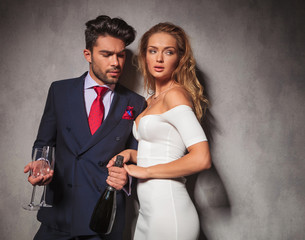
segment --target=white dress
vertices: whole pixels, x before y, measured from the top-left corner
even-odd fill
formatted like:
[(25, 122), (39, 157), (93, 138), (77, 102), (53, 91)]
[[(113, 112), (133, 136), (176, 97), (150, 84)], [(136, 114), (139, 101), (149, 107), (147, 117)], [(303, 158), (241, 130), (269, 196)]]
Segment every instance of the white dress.
[[(173, 179), (160, 179), (138, 180), (137, 190), (140, 207), (134, 238), (136, 240), (194, 240), (198, 238), (200, 228), (198, 215), (185, 187), (185, 177)], [(135, 137), (139, 142), (138, 148), (137, 163), (138, 166), (146, 167), (158, 164), (162, 164), (170, 162), (182, 157), (186, 152), (186, 148), (196, 143), (203, 141), (207, 141), (205, 134), (200, 125), (194, 113), (190, 107), (185, 105), (179, 105), (162, 114), (154, 115), (147, 115), (141, 118), (139, 123), (138, 130), (135, 122), (133, 126), (133, 133)]]

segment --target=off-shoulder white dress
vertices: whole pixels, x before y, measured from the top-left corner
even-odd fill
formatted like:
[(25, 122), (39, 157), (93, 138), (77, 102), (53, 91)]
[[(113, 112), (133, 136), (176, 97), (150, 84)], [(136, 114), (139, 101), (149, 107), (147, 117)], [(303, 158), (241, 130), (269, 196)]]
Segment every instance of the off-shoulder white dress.
[[(140, 207), (134, 238), (136, 240), (194, 240), (198, 238), (200, 226), (198, 216), (195, 208), (189, 196), (185, 186), (185, 177), (173, 179), (160, 179), (138, 180), (137, 190)], [(135, 137), (139, 142), (138, 148), (137, 163), (138, 166), (146, 167), (158, 164), (162, 164), (170, 162), (182, 157), (186, 152), (186, 148), (201, 141), (207, 141), (206, 136), (191, 108), (185, 105), (179, 105), (162, 114), (154, 115), (147, 115), (141, 118), (138, 127), (134, 122), (133, 133)]]

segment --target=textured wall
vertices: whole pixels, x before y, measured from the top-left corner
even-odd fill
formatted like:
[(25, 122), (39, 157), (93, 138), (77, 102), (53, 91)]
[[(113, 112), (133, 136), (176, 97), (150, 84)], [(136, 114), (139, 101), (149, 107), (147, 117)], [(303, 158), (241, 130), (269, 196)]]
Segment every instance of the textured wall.
[[(23, 167), (29, 160), (32, 144), (35, 138), (49, 85), (52, 81), (81, 75), (88, 67), (82, 55), (84, 44), (84, 23), (100, 14), (122, 17), (137, 29), (138, 37), (130, 47), (130, 56), (136, 52), (138, 40), (145, 30), (158, 22), (170, 21), (183, 27), (190, 36), (198, 67), (198, 76), (204, 80), (212, 103), (209, 120), (214, 141), (211, 142), (214, 168), (190, 179), (190, 191), (194, 190), (194, 197), (200, 214), (203, 233), (201, 239), (239, 240), (250, 239), (274, 240), (305, 239), (305, 194), (304, 131), (305, 71), (305, 5), (303, 1), (260, 0), (214, 0), (168, 1), (156, 0), (147, 2), (139, 0), (111, 1), (85, 0), (30, 0), (24, 1), (2, 0), (0, 4), (1, 55), (0, 62), (1, 81), (0, 96), (1, 159), (0, 163), (1, 191), (0, 203), (1, 207), (0, 232), (4, 240), (31, 239), (39, 225), (35, 218), (35, 213), (21, 209), (21, 204), (29, 201), (31, 189), (23, 172)], [(127, 63), (123, 83), (143, 95), (142, 80), (130, 63)]]

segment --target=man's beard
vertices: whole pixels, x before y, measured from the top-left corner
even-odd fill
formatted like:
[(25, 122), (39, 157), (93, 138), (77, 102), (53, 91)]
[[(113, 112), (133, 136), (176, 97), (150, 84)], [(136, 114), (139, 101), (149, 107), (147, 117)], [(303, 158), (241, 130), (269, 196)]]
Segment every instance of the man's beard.
[(118, 81), (119, 77), (113, 77), (109, 78), (107, 77), (107, 73), (114, 71), (118, 71), (117, 70), (121, 71), (120, 66), (116, 67), (106, 70), (106, 72), (104, 73), (97, 68), (95, 68), (95, 64), (93, 62), (92, 64), (92, 71), (97, 78), (105, 84), (109, 85), (110, 84), (116, 84)]

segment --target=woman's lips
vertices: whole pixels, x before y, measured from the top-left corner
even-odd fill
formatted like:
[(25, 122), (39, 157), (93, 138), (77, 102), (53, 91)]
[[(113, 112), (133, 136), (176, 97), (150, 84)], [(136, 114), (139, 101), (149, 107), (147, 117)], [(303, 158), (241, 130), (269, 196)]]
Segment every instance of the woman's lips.
[(164, 69), (164, 67), (158, 66), (154, 66), (154, 70), (157, 72), (162, 72)]

